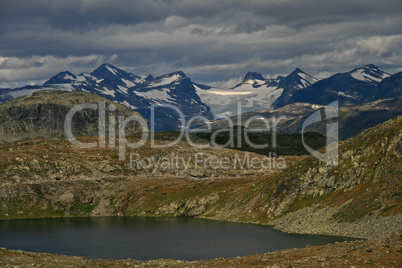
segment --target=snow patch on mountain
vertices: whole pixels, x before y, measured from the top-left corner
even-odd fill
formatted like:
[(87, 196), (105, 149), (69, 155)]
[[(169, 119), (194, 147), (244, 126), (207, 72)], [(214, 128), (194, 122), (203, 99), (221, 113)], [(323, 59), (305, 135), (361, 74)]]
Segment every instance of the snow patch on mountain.
[(121, 93), (122, 92), (124, 94), (128, 95), (129, 93), (128, 92), (128, 88), (118, 85), (119, 86), (117, 86)]
[[(213, 94), (211, 95), (216, 95), (225, 96), (242, 95), (247, 95), (252, 93), (252, 91), (233, 91), (217, 90), (212, 90), (208, 92)], [(200, 94), (202, 94), (201, 92)]]
[(76, 79), (72, 76), (68, 74), (65, 74), (64, 79), (67, 80), (74, 80)]
[(108, 88), (106, 87), (101, 88), (104, 90), (99, 91), (103, 94), (108, 95), (115, 97), (115, 91), (111, 90)]
[(380, 76), (373, 76), (364, 72), (366, 71), (363, 69), (359, 69), (352, 73), (351, 72), (351, 76), (356, 79), (362, 81), (369, 82), (373, 82), (373, 81), (378, 83), (382, 81), (385, 78), (389, 77), (390, 75), (386, 73)]
[(160, 103), (173, 103), (173, 101), (170, 95), (169, 96), (170, 89), (168, 88), (162, 88), (160, 89), (156, 89), (145, 92), (135, 92), (135, 94), (139, 95), (147, 99), (159, 102)]
[(181, 78), (183, 78), (178, 74), (176, 74), (169, 77), (165, 77), (160, 80), (161, 81), (151, 82), (149, 86), (150, 87), (157, 87), (167, 85), (172, 83)]
[(262, 88), (261, 86), (265, 83), (263, 82), (260, 84), (256, 82), (257, 83), (250, 83), (246, 82), (239, 85), (232, 89), (233, 91), (240, 92), (252, 92), (260, 88)]
[(121, 101), (120, 103), (133, 110), (139, 109), (135, 106), (130, 104), (129, 104), (125, 99), (122, 103)]
[(117, 73), (115, 69), (113, 67), (112, 69), (110, 65), (106, 65), (107, 70), (111, 72), (112, 74), (117, 75)]
[(384, 79), (390, 76), (391, 75), (387, 73), (382, 70), (378, 67), (372, 64), (370, 64), (359, 68), (357, 68), (348, 73), (350, 74), (353, 78), (357, 80), (374, 84), (378, 84), (379, 83)]
[(357, 97), (353, 96), (341, 91), (334, 91), (330, 90), (329, 92), (331, 92), (337, 94), (339, 96), (350, 98), (355, 99), (357, 99)]
[(243, 106), (246, 108), (251, 108), (260, 106), (261, 107), (267, 109), (272, 109), (272, 105), (276, 100), (282, 93), (283, 92), (283, 88), (272, 87), (268, 87), (263, 90), (255, 91), (254, 93), (250, 94), (248, 98), (246, 100), (246, 104)]
[(220, 89), (212, 88), (208, 90), (204, 90), (194, 85), (196, 92), (200, 97), (203, 103), (205, 103), (210, 107), (211, 111), (216, 117), (227, 116), (231, 116), (237, 114), (238, 104), (240, 101), (243, 112), (247, 111), (263, 109), (271, 109), (272, 105), (284, 90), (276, 87), (268, 87), (266, 86), (254, 87), (250, 84), (242, 84), (242, 85), (233, 89)]
[(318, 79), (316, 79), (316, 78), (309, 75), (303, 72), (299, 72), (298, 74), (302, 79), (299, 81), (303, 84), (298, 86), (302, 86), (299, 88), (304, 88), (318, 81)]
[(130, 81), (126, 79), (122, 79), (122, 80), (126, 85), (128, 87), (134, 87), (136, 84), (131, 81)]
[(86, 81), (86, 79), (84, 75), (81, 75), (77, 76), (77, 77), (75, 81), (76, 82), (82, 82)]

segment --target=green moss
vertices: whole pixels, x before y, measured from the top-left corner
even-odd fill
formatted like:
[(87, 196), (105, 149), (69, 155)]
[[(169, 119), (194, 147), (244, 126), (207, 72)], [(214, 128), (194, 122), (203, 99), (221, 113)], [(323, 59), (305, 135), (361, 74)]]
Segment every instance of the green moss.
[(0, 162), (0, 172), (3, 172), (8, 168), (9, 164), (4, 162)]
[(96, 206), (97, 205), (91, 204), (76, 204), (71, 207), (70, 214), (74, 216), (80, 215), (78, 216), (84, 215), (88, 215), (93, 211)]
[(62, 217), (65, 216), (65, 210), (63, 207), (59, 207), (54, 205), (49, 202), (45, 201), (39, 202), (33, 202), (17, 200), (10, 201), (3, 201), (0, 207), (0, 218), (5, 219), (11, 219), (34, 218)]

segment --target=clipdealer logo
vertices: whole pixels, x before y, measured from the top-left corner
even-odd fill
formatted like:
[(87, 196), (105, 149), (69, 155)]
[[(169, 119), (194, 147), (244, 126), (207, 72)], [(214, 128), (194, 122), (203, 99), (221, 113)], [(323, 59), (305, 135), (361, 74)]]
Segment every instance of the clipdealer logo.
[[(129, 117), (110, 115), (110, 112), (114, 112), (117, 108), (113, 103), (107, 106), (105, 102), (99, 103), (85, 103), (77, 105), (69, 111), (64, 122), (65, 134), (68, 140), (74, 145), (79, 148), (83, 148), (106, 147), (106, 141), (108, 137), (107, 147), (112, 148), (118, 147), (119, 155), (119, 160), (126, 160), (126, 152), (127, 148), (137, 149), (144, 145), (149, 139), (151, 148), (166, 148), (174, 146), (184, 137), (190, 145), (199, 149), (211, 146), (216, 147), (234, 147), (235, 142), (239, 147), (244, 141), (250, 148), (261, 149), (270, 147), (275, 149), (277, 145), (277, 126), (280, 121), (286, 119), (285, 116), (266, 118), (260, 116), (256, 116), (249, 118), (244, 122), (241, 121), (241, 102), (238, 103), (237, 122), (234, 122), (232, 118), (226, 117), (220, 117), (219, 120), (226, 120), (228, 124), (228, 128), (214, 131), (211, 137), (211, 143), (199, 144), (192, 141), (189, 134), (195, 130), (191, 128), (191, 124), (196, 120), (205, 122), (206, 128), (201, 130), (208, 131), (212, 131), (211, 121), (203, 116), (195, 116), (189, 119), (186, 124), (184, 115), (178, 107), (168, 104), (152, 105), (150, 120), (151, 131), (149, 130), (147, 121), (141, 115), (133, 115)], [(327, 124), (326, 135), (326, 152), (322, 153), (309, 147), (304, 140), (304, 134), (307, 127), (323, 120), (336, 120), (338, 113), (338, 100), (321, 109), (326, 115), (322, 118), (320, 109), (309, 116), (303, 124), (301, 133), (303, 146), (310, 154), (326, 164), (334, 166), (338, 166), (338, 122), (332, 122)], [(161, 107), (174, 110), (178, 115), (181, 123), (179, 136), (173, 141), (159, 145), (155, 141), (155, 110)], [(83, 143), (77, 140), (72, 131), (73, 122), (73, 118), (76, 113), (85, 109), (98, 110), (99, 117), (98, 120), (98, 142)], [(259, 144), (253, 143), (249, 138), (248, 133), (261, 131), (270, 132), (272, 138), (271, 143)], [(127, 141), (126, 132), (127, 125), (131, 122), (137, 123), (141, 130), (141, 137), (134, 142)], [(219, 144), (217, 141), (217, 134), (228, 130), (230, 134), (226, 144)], [(254, 129), (250, 128), (251, 123), (257, 120), (262, 122), (266, 129)], [(140, 156), (134, 154), (137, 161), (136, 166), (148, 166), (139, 162)], [(237, 127), (239, 131), (240, 129), (243, 136), (235, 134), (233, 130)], [(130, 154), (130, 166), (134, 157)], [(149, 159), (144, 161), (152, 162), (156, 160)]]

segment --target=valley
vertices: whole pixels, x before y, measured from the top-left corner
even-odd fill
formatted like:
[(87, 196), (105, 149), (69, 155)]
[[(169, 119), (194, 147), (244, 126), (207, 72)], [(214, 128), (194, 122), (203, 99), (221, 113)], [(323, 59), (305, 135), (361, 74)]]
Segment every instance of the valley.
[(402, 0), (372, 1), (276, 1), (112, 0), (46, 0), (34, 1), (0, 0), (0, 268), (55, 267), (258, 267), (280, 268), (301, 267), (402, 267)]
[[(34, 140), (1, 146), (1, 198), (0, 219), (72, 216), (122, 216), (126, 215), (149, 216), (193, 216), (224, 220), (278, 225), (280, 229), (306, 233), (320, 233), (367, 238), (386, 236), (398, 231), (402, 223), (400, 192), (402, 117), (398, 117), (366, 131), (357, 137), (340, 144), (340, 161), (338, 167), (323, 166), (313, 156), (284, 156), (287, 168), (282, 170), (246, 169), (220, 167), (213, 169), (208, 166), (190, 166), (187, 170), (178, 169), (164, 170), (161, 174), (152, 169), (142, 170), (130, 169), (129, 164), (113, 156), (115, 149), (99, 148), (74, 150), (65, 139)], [(233, 150), (212, 148), (203, 150), (205, 154), (233, 157)], [(194, 153), (194, 148), (185, 143), (180, 143), (171, 149), (181, 155)], [(141, 154), (168, 155), (171, 153), (145, 147), (135, 152)], [(252, 154), (239, 150), (238, 154)], [(317, 219), (321, 225), (313, 224)], [(51, 153), (45, 148), (52, 148)]]
[[(290, 233), (327, 235), (359, 238), (364, 240), (297, 249), (236, 258), (184, 262), (176, 260), (159, 260), (144, 262), (126, 260), (104, 261), (62, 256), (54, 257), (54, 262), (61, 262), (65, 265), (128, 265), (153, 266), (158, 265), (183, 266), (230, 266), (236, 264), (255, 266), (278, 262), (278, 256), (282, 256), (282, 263), (301, 264), (311, 261), (332, 264), (346, 264), (342, 258), (357, 264), (381, 263), (397, 267), (400, 250), (400, 235), (402, 223), (401, 200), (402, 119), (397, 75), (388, 75), (382, 82), (372, 79), (357, 83), (370, 83), (372, 88), (396, 88), (387, 98), (346, 104), (341, 102), (337, 118), (340, 131), (338, 165), (325, 164), (309, 153), (302, 142), (301, 126), (313, 113), (324, 113), (325, 105), (310, 103), (291, 103), (276, 109), (251, 111), (230, 119), (241, 124), (229, 127), (227, 119), (212, 121), (210, 131), (201, 124), (195, 133), (175, 131), (152, 132), (140, 122), (148, 122), (149, 115), (122, 102), (118, 103), (102, 96), (112, 96), (112, 88), (105, 87), (102, 94), (87, 92), (79, 86), (90, 86), (82, 77), (86, 77), (95, 83), (115, 83), (119, 88), (130, 79), (141, 84), (137, 90), (152, 102), (143, 103), (144, 110), (156, 99), (161, 100), (162, 93), (170, 96), (175, 91), (164, 88), (167, 84), (180, 87), (191, 81), (182, 72), (144, 79), (104, 64), (90, 75), (84, 74), (80, 77), (66, 72), (49, 80), (42, 88), (0, 104), (0, 153), (0, 220), (87, 217), (127, 217), (131, 216), (196, 218), (273, 226), (277, 230)], [(326, 126), (335, 119), (324, 119), (309, 126), (303, 136), (304, 141), (317, 152), (324, 153), (327, 145), (335, 141), (325, 136)], [(282, 116), (284, 120), (280, 121), (275, 132), (248, 133), (252, 144), (270, 143), (275, 135), (276, 145), (260, 150), (245, 142), (243, 133), (264, 127), (257, 119), (246, 128), (243, 123), (253, 117), (274, 119)], [(0, 249), (0, 257), (10, 263), (25, 264), (35, 259), (39, 263), (53, 257), (46, 254)], [(246, 88), (277, 87), (288, 78), (281, 78), (277, 81), (267, 80), (255, 73), (247, 73), (244, 82), (231, 90), (237, 94)], [(69, 127), (78, 144), (89, 146), (77, 147), (66, 134), (66, 117), (71, 109), (82, 103), (97, 104), (91, 108), (77, 110)], [(200, 95), (195, 104), (180, 104), (188, 118), (194, 113), (201, 115), (200, 110), (211, 113), (210, 106), (199, 103), (206, 95)], [(216, 90), (200, 84), (194, 84), (192, 94), (203, 90), (216, 94)], [(167, 129), (178, 122), (176, 117), (159, 118)], [(72, 87), (68, 90), (54, 90), (54, 83), (60, 83), (60, 78)], [(212, 146), (212, 136), (221, 145), (228, 143), (234, 134), (234, 144), (225, 148)], [(383, 259), (365, 255), (374, 251), (388, 256)], [(314, 252), (329, 252), (318, 259), (310, 254)], [(304, 75), (303, 85), (316, 81)], [(299, 77), (302, 71), (297, 69), (289, 78)], [(97, 81), (94, 77), (103, 75), (106, 82)], [(200, 107), (198, 111), (185, 110), (189, 107)], [(143, 140), (144, 132), (153, 138)], [(129, 125), (124, 118), (135, 118)], [(351, 254), (339, 255), (342, 249)], [(188, 99), (188, 95), (180, 95), (179, 99)]]
[[(364, 132), (357, 137), (340, 143), (340, 166), (333, 168), (321, 165), (313, 156), (287, 157), (290, 166), (284, 170), (271, 172), (230, 170), (216, 171), (212, 174), (199, 175), (202, 171), (189, 170), (187, 174), (174, 173), (148, 174), (144, 171), (132, 173), (125, 164), (118, 165), (113, 155), (114, 149), (74, 149), (62, 138), (28, 140), (1, 145), (1, 168), (0, 215), (1, 219), (98, 216), (173, 216), (197, 217), (247, 223), (268, 224), (286, 232), (359, 237), (369, 239), (363, 241), (345, 242), (328, 245), (277, 251), (260, 255), (254, 255), (232, 259), (222, 259), (187, 262), (176, 260), (159, 260), (143, 262), (130, 260), (104, 261), (65, 256), (0, 249), (0, 258), (3, 262), (18, 265), (34, 262), (58, 265), (81, 265), (88, 267), (103, 265), (122, 267), (129, 265), (150, 266), (228, 266), (238, 265), (254, 267), (276, 263), (289, 265), (308, 266), (312, 263), (335, 265), (356, 265), (381, 264), (398, 267), (401, 251), (400, 228), (402, 221), (400, 210), (401, 138), (402, 117), (398, 117)], [(233, 149), (210, 149), (209, 154), (232, 154)], [(193, 150), (183, 142), (173, 149), (181, 153)], [(145, 154), (149, 149), (145, 148), (138, 153)], [(98, 164), (91, 167), (91, 160)]]

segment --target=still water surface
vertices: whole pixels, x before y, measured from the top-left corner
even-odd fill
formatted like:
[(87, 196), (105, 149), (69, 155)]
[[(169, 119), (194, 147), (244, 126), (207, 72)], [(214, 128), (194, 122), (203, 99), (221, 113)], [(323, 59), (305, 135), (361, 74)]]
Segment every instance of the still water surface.
[(97, 218), (77, 218), (43, 219), (11, 220), (0, 221), (0, 247), (38, 252), (83, 256), (99, 259), (119, 259), (128, 258), (142, 260), (165, 258), (192, 260), (209, 259), (219, 257), (232, 257), (263, 253), (280, 249), (303, 247), (307, 245), (322, 245), (339, 241), (352, 240), (346, 238), (316, 235), (307, 235), (289, 234), (278, 231), (269, 226), (265, 226), (189, 218), (162, 218), (140, 217), (101, 217)]

